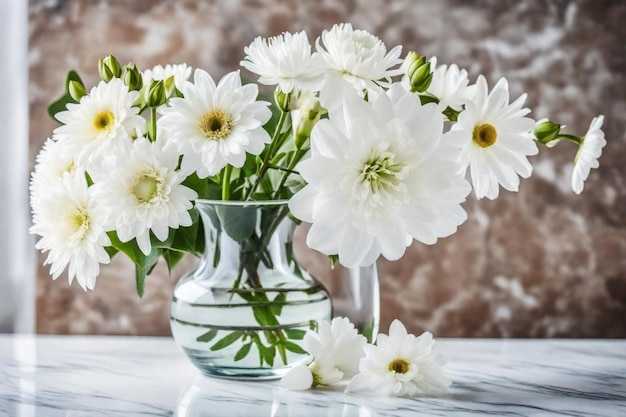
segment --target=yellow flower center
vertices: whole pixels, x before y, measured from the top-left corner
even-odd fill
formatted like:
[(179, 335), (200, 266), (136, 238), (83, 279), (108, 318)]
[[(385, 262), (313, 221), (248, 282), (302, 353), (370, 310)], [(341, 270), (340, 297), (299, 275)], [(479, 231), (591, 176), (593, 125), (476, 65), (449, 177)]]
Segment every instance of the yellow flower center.
[(110, 129), (114, 123), (115, 119), (114, 115), (111, 111), (107, 110), (103, 110), (96, 115), (93, 120), (93, 124), (96, 131), (101, 132), (106, 131)]
[(231, 133), (232, 123), (230, 116), (223, 111), (218, 109), (214, 109), (203, 115), (200, 120), (199, 126), (203, 135), (208, 138), (214, 140), (220, 140), (226, 137)]
[(152, 200), (161, 196), (162, 195), (163, 179), (156, 175), (156, 173), (150, 172), (144, 172), (138, 176), (131, 191), (139, 203), (148, 203)]
[(472, 138), (475, 143), (479, 146), (483, 148), (487, 148), (491, 146), (496, 142), (497, 136), (497, 132), (494, 126), (490, 124), (482, 124), (474, 127)]
[(69, 217), (70, 223), (73, 229), (80, 239), (83, 239), (87, 234), (90, 228), (90, 219), (89, 215), (87, 211), (84, 207), (78, 207), (74, 212), (70, 213)]
[(402, 359), (396, 359), (389, 363), (388, 370), (391, 371), (402, 374), (404, 374), (408, 372), (410, 366), (408, 362)]

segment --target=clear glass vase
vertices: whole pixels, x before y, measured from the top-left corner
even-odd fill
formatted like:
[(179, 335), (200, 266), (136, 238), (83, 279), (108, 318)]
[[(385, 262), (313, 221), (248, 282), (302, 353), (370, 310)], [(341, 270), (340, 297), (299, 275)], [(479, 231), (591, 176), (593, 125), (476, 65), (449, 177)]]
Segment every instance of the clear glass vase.
[(305, 241), (309, 225), (303, 225), (296, 230), (295, 249), (296, 254), (301, 264), (311, 274), (325, 286), (331, 297), (333, 308), (333, 317), (341, 316), (346, 317), (353, 323), (359, 332), (365, 336), (371, 343), (378, 334), (380, 320), (380, 289), (378, 271), (375, 263), (369, 266), (363, 267), (346, 268), (337, 262), (332, 266), (327, 256), (311, 249), (306, 246)]
[(331, 319), (332, 309), (328, 291), (297, 264), (293, 255), (293, 233), (295, 225), (287, 215), (288, 207), (285, 201), (251, 202), (233, 202), (200, 200), (195, 203), (201, 215), (205, 233), (205, 248), (204, 255), (196, 268), (181, 279), (175, 288), (171, 304), (171, 327), (174, 338), (194, 364), (206, 375), (232, 378), (269, 379), (279, 378), (297, 363), (307, 363), (311, 359), (301, 346), (306, 330), (317, 327), (318, 322)]

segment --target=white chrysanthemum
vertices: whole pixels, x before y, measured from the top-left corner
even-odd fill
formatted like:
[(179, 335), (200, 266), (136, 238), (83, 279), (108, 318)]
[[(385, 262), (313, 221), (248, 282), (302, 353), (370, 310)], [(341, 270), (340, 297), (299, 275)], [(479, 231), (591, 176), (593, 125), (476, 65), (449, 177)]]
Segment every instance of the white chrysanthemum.
[(442, 111), (449, 107), (457, 111), (462, 110), (463, 104), (473, 96), (476, 88), (476, 85), (468, 86), (469, 81), (466, 69), (459, 69), (457, 65), (453, 64), (449, 66), (445, 65), (441, 65), (437, 68), (437, 59), (434, 57), (430, 59), (431, 69), (433, 73), (433, 77), (430, 85), (427, 91), (435, 96), (439, 99), (438, 108)]
[(89, 171), (93, 163), (97, 165), (103, 157), (126, 145), (130, 140), (129, 136), (146, 122), (138, 113), (138, 108), (132, 106), (140, 93), (134, 91), (129, 92), (128, 88), (119, 78), (114, 78), (108, 83), (102, 81), (76, 104), (71, 103), (67, 105), (67, 111), (60, 112), (56, 116), (64, 125), (54, 130), (56, 140), (62, 141), (67, 150), (75, 155), (76, 162)]
[[(341, 374), (341, 378), (350, 378), (358, 372), (359, 359), (363, 356), (362, 348), (367, 342), (366, 338), (362, 335), (360, 335), (354, 325), (346, 317), (334, 317), (332, 322), (324, 321), (319, 325), (318, 332), (307, 332), (303, 341), (304, 348), (315, 357), (315, 361), (320, 362), (325, 362), (326, 357), (332, 360), (330, 368), (336, 368)], [(316, 381), (320, 384), (327, 385), (322, 381)]]
[(63, 144), (53, 139), (47, 139), (36, 158), (35, 170), (31, 176), (30, 192), (31, 206), (38, 206), (46, 194), (46, 190), (56, 186), (66, 173), (73, 175), (79, 171), (73, 154), (67, 150)]
[(99, 203), (94, 197), (91, 189), (87, 187), (85, 176), (81, 174), (72, 175), (67, 173), (52, 187), (48, 186), (44, 189), (36, 186), (31, 189), (32, 193), (42, 198), (39, 204), (33, 206), (33, 225), (30, 229), (31, 233), (42, 236), (35, 247), (43, 252), (49, 252), (44, 264), (51, 264), (50, 273), (55, 280), (69, 264), (68, 276), (70, 284), (75, 277), (83, 289), (93, 289), (99, 270), (99, 263), (109, 263), (110, 259), (104, 247), (111, 244), (103, 226), (103, 217)]
[(360, 363), (360, 372), (349, 382), (346, 392), (371, 391), (386, 395), (400, 396), (433, 395), (445, 395), (452, 381), (442, 373), (443, 358), (434, 348), (434, 341), (431, 333), (426, 332), (417, 337), (407, 333), (406, 329), (400, 321), (394, 320), (390, 327), (389, 336), (382, 334), (378, 335), (377, 344), (365, 346), (365, 356)]
[(387, 94), (380, 95), (375, 101), (365, 102), (355, 97), (341, 109), (329, 112), (329, 119), (321, 120), (313, 130), (311, 137), (311, 157), (301, 162), (298, 168), (307, 185), (290, 199), (289, 206), (295, 217), (312, 224), (307, 236), (307, 245), (327, 255), (338, 255), (341, 263), (348, 267), (372, 264), (380, 254), (391, 260), (400, 259), (413, 238), (432, 245), (438, 238), (451, 235), (468, 216), (460, 205), (470, 191), (469, 185), (458, 173), (457, 152), (442, 140), (443, 117), (434, 104), (421, 105), (418, 97), (404, 90), (396, 83)]
[(585, 180), (589, 177), (590, 169), (599, 167), (598, 160), (602, 154), (602, 150), (606, 143), (604, 132), (601, 129), (605, 117), (601, 115), (593, 119), (586, 134), (582, 139), (583, 140), (576, 155), (574, 162), (574, 168), (572, 178), (572, 189), (576, 194), (580, 194), (583, 190)]
[(530, 133), (534, 126), (534, 121), (524, 116), (531, 111), (523, 107), (526, 97), (525, 93), (510, 105), (507, 79), (502, 78), (488, 95), (487, 84), (483, 76), (479, 76), (476, 85), (477, 89), (472, 100), (466, 102), (466, 108), (459, 116), (458, 121), (445, 136), (444, 140), (450, 141), (453, 146), (461, 150), (459, 162), (463, 173), (469, 168), (470, 176), (475, 193), (478, 198), (486, 197), (493, 200), (499, 196), (499, 185), (510, 191), (517, 191), (519, 186), (519, 176), (526, 178), (532, 174), (532, 167), (526, 156), (537, 154), (538, 148)]
[(189, 78), (193, 69), (184, 63), (182, 64), (173, 64), (175, 65), (167, 64), (166, 66), (158, 65), (143, 72), (142, 77), (144, 86), (149, 87), (152, 80), (166, 80), (173, 76), (174, 78), (174, 84), (179, 91), (182, 91), (183, 85)]
[(284, 376), (281, 382), (281, 387), (292, 390), (300, 390), (307, 389), (314, 385), (332, 385), (342, 380), (351, 378), (358, 372), (359, 362), (364, 355), (363, 348), (367, 343), (366, 338), (360, 334), (351, 322), (346, 317), (334, 317), (332, 322), (324, 321), (320, 323), (318, 332), (308, 331), (303, 340), (303, 347), (315, 358), (307, 369), (300, 367), (294, 367)]
[(283, 92), (288, 93), (295, 88), (313, 90), (318, 90), (321, 79), (321, 72), (317, 60), (312, 59), (311, 48), (305, 31), (294, 34), (286, 32), (280, 35), (266, 39), (258, 37), (248, 46), (244, 48), (246, 56), (239, 64), (259, 76), (258, 82), (265, 85), (278, 85)]
[(171, 107), (162, 109), (163, 116), (159, 121), (160, 127), (168, 130), (170, 140), (177, 145), (179, 153), (183, 155), (182, 168), (186, 173), (196, 171), (200, 178), (215, 175), (228, 164), (237, 167), (243, 166), (247, 152), (256, 155), (261, 153), (266, 143), (270, 142), (270, 135), (261, 127), (271, 118), (271, 112), (267, 107), (270, 103), (256, 100), (258, 93), (258, 86), (254, 84), (242, 85), (238, 70), (223, 77), (217, 85), (209, 74), (197, 68), (194, 74), (194, 84), (187, 82), (183, 87), (184, 98), (174, 98), (170, 100)]
[(325, 108), (329, 109), (339, 107), (345, 95), (356, 93), (362, 98), (367, 93), (371, 100), (382, 91), (381, 86), (389, 86), (391, 82), (390, 77), (401, 74), (401, 69), (390, 69), (402, 63), (400, 57), (402, 46), (397, 46), (387, 53), (386, 47), (378, 38), (364, 30), (354, 30), (350, 24), (340, 24), (333, 26), (330, 31), (325, 30), (317, 40), (316, 45), (317, 53), (313, 55), (316, 59), (321, 58), (321, 63), (324, 76), (324, 83), (320, 93), (320, 101)]
[(96, 176), (94, 185), (95, 193), (101, 204), (107, 208), (107, 226), (116, 231), (120, 241), (125, 242), (135, 238), (141, 251), (147, 256), (151, 251), (150, 230), (161, 242), (168, 238), (169, 228), (176, 229), (180, 226), (190, 226), (192, 222), (189, 211), (192, 207), (192, 200), (198, 197), (196, 192), (180, 184), (187, 177), (176, 170), (178, 162), (178, 154), (174, 152), (166, 152), (159, 143), (149, 141), (145, 138), (137, 138), (127, 154), (119, 154), (104, 163), (109, 171), (108, 175)]

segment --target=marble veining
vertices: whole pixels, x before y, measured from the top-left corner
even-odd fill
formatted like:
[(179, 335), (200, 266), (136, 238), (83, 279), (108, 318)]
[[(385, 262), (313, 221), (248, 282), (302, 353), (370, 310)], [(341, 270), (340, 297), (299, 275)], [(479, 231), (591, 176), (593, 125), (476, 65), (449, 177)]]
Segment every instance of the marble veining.
[(274, 382), (243, 382), (203, 377), (186, 359), (170, 338), (149, 338), (82, 336), (0, 336), (0, 416), (24, 417), (47, 416), (89, 417), (94, 416), (238, 416), (370, 417), (379, 416), (459, 416), (482, 415), (513, 416), (626, 416), (626, 340), (550, 340), (442, 339), (437, 342), (448, 362), (445, 368), (454, 381), (449, 396), (441, 398), (391, 398), (360, 394), (345, 395), (341, 386), (304, 392), (284, 391)]

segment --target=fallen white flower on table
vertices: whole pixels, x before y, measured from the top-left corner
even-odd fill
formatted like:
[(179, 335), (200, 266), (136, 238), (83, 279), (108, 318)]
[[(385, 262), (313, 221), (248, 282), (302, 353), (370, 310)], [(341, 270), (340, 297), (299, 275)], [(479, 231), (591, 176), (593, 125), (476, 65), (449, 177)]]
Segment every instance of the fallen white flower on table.
[(377, 345), (368, 345), (364, 347), (365, 356), (360, 363), (360, 372), (349, 383), (346, 392), (371, 391), (393, 396), (440, 395), (445, 395), (452, 381), (442, 373), (443, 357), (433, 348), (434, 342), (432, 333), (426, 332), (417, 337), (408, 333), (403, 324), (398, 320), (394, 320), (390, 327), (389, 335), (380, 334), (377, 339)]
[(303, 347), (316, 359), (308, 366), (298, 365), (290, 370), (283, 378), (280, 383), (280, 387), (291, 390), (304, 390), (317, 385), (332, 385), (344, 379), (351, 378), (358, 370), (359, 361), (364, 355), (363, 349), (366, 344), (366, 338), (358, 333), (357, 328), (345, 317), (336, 317), (331, 322), (325, 321), (320, 323), (318, 332), (308, 331), (303, 340)]

